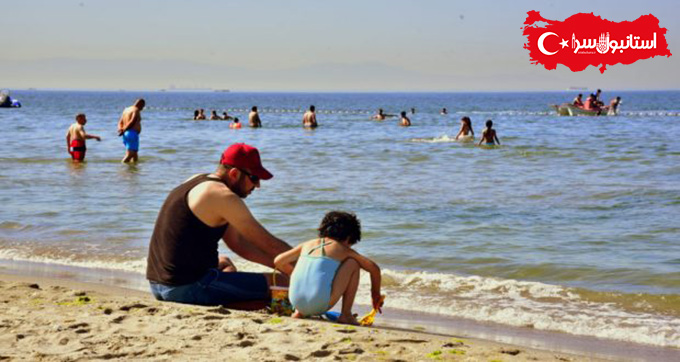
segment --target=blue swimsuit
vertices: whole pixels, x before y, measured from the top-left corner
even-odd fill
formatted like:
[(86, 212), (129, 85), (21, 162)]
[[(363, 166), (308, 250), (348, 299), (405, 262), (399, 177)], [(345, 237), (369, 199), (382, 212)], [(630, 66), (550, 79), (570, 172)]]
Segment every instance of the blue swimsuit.
[[(330, 302), (332, 286), (335, 275), (341, 263), (339, 261), (326, 256), (324, 246), (330, 244), (321, 239), (320, 244), (301, 255), (294, 269), (291, 280), (289, 292), (289, 298), (294, 307), (304, 316), (313, 316), (323, 314), (331, 308)], [(310, 255), (314, 250), (321, 248), (321, 256), (316, 256)]]

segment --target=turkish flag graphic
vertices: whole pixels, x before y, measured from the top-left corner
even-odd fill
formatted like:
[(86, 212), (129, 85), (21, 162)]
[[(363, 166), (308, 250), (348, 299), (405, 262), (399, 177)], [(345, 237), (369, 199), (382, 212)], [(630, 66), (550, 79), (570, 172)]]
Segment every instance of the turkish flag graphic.
[(602, 74), (608, 65), (623, 64), (631, 64), (639, 60), (662, 56), (671, 56), (666, 39), (666, 28), (660, 28), (658, 19), (652, 15), (644, 15), (634, 21), (612, 22), (590, 13), (582, 13), (576, 14), (562, 21), (549, 20), (542, 17), (538, 11), (528, 11), (522, 34), (528, 38), (523, 47), (529, 51), (531, 64), (541, 64), (548, 70), (556, 69), (557, 64), (565, 65), (574, 72), (585, 70), (589, 65), (598, 67)]

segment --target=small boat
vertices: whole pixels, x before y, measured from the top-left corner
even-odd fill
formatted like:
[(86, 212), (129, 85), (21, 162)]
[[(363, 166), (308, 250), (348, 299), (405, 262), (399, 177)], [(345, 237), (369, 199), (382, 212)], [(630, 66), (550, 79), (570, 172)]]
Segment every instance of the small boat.
[(604, 107), (598, 110), (588, 110), (574, 105), (569, 103), (564, 103), (560, 105), (550, 105), (556, 111), (558, 115), (563, 116), (599, 116), (616, 115), (614, 114), (609, 114), (608, 107)]
[(11, 98), (8, 91), (1, 91), (0, 94), (0, 108), (20, 108), (21, 104), (18, 100), (14, 99)]

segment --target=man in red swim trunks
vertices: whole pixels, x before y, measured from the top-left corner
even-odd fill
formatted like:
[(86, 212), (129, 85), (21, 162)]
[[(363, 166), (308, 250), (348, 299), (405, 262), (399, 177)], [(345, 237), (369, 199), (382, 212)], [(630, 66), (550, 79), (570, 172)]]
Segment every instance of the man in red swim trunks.
[(97, 141), (101, 141), (100, 137), (95, 135), (87, 134), (84, 129), (84, 126), (87, 122), (86, 115), (82, 113), (78, 113), (75, 118), (76, 122), (70, 126), (66, 134), (67, 151), (71, 156), (74, 162), (80, 162), (84, 160), (86, 151), (86, 139), (96, 139)]

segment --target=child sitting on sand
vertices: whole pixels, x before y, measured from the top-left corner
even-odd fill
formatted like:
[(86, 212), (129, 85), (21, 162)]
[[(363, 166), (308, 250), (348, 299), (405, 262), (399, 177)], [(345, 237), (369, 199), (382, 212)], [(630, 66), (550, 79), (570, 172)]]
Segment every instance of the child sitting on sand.
[[(361, 239), (361, 227), (359, 221), (353, 213), (333, 211), (325, 215), (318, 230), (319, 238), (305, 242), (292, 249), (277, 256), (274, 261), (276, 268), (291, 276), (289, 298), (296, 310), (292, 317), (298, 318), (320, 315), (328, 311), (342, 298), (342, 308), (337, 323), (358, 324), (352, 312), (352, 307), (359, 284), (360, 268), (370, 272), (372, 302), (374, 309), (381, 310), (381, 272), (377, 264), (356, 252), (351, 247)], [(290, 264), (297, 260), (294, 270)]]
[(478, 144), (478, 145), (482, 145), (483, 141), (486, 146), (493, 146), (497, 143), (499, 146), (501, 141), (499, 141), (495, 130), (492, 128), (493, 124), (492, 120), (486, 120), (486, 128), (482, 131), (482, 136)]

